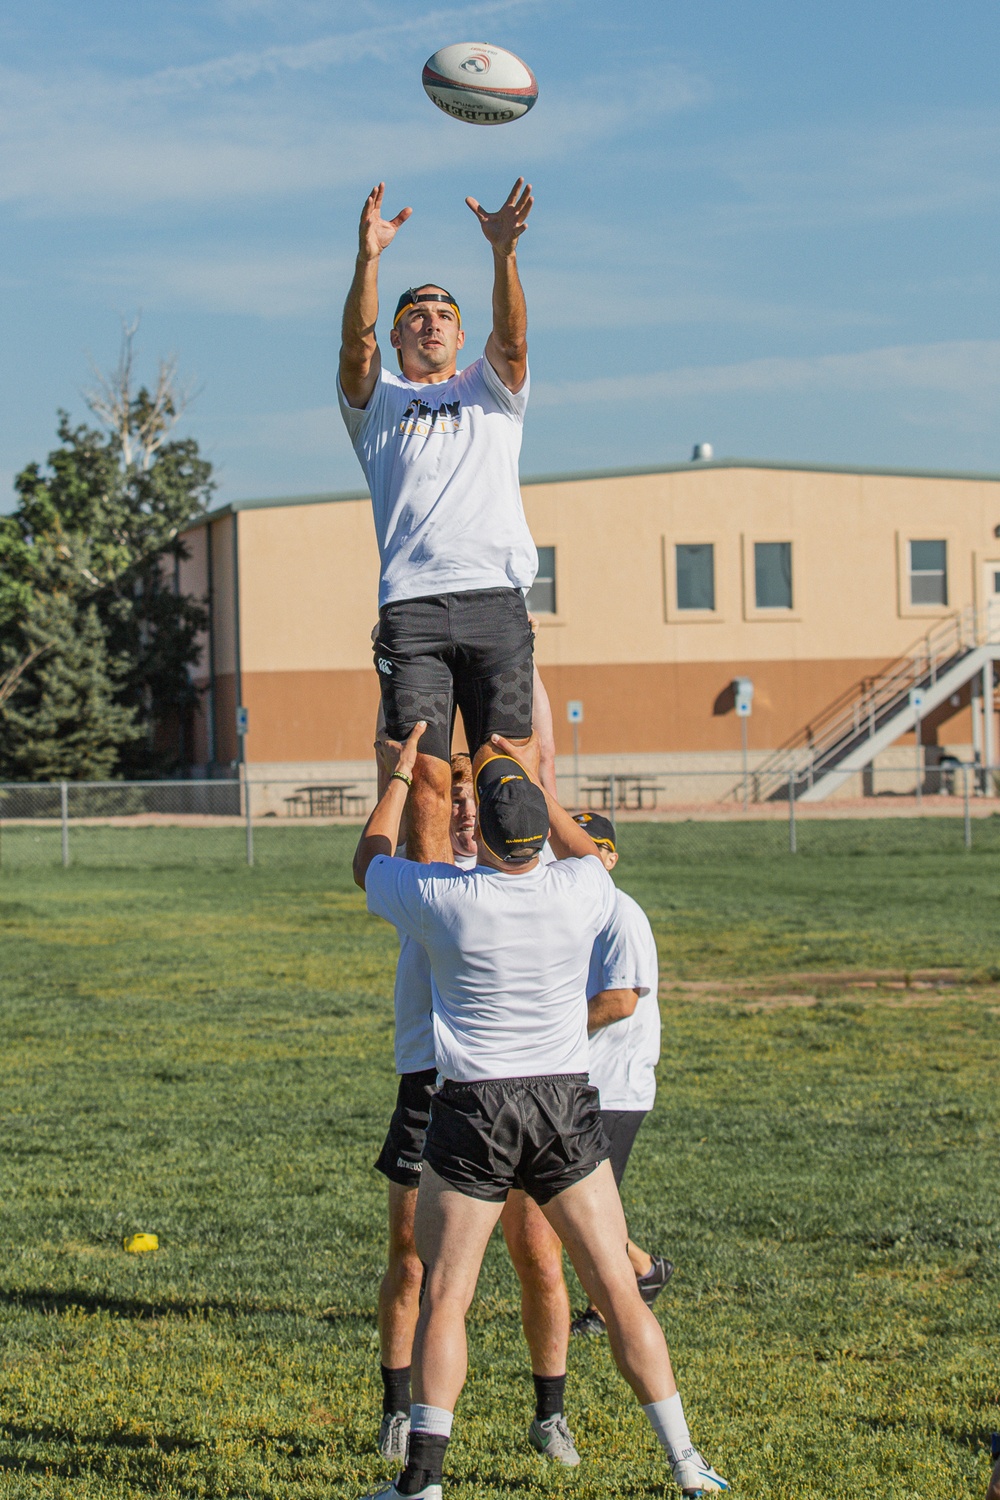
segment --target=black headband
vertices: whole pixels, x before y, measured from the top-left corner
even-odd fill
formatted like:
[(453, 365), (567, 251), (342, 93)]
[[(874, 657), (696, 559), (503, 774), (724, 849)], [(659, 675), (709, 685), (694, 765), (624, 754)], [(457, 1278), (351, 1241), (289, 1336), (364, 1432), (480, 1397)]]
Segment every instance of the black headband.
[(408, 307), (425, 302), (440, 302), (450, 305), (454, 310), (461, 327), (461, 313), (456, 299), (447, 291), (439, 292), (428, 292), (412, 287), (404, 291), (398, 300), (393, 320), (392, 326), (395, 327), (403, 313)]

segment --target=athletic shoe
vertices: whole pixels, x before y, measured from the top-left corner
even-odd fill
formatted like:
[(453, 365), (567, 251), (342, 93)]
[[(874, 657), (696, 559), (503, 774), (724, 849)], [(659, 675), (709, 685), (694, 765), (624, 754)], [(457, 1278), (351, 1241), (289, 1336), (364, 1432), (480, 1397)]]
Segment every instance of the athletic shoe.
[(391, 1482), (377, 1490), (361, 1497), (360, 1500), (442, 1500), (442, 1486), (438, 1484), (428, 1484), (413, 1496), (404, 1496), (397, 1490), (395, 1482)]
[(636, 1279), (643, 1302), (648, 1306), (652, 1306), (658, 1296), (674, 1272), (674, 1264), (664, 1257), (653, 1254), (651, 1270), (645, 1275)]
[(381, 1420), (378, 1438), (378, 1449), (383, 1459), (401, 1466), (405, 1464), (410, 1425), (410, 1413), (398, 1411), (392, 1414), (384, 1413)]
[(575, 1447), (573, 1439), (564, 1416), (560, 1413), (544, 1420), (536, 1418), (532, 1421), (528, 1435), (531, 1446), (542, 1456), (555, 1461), (566, 1467), (576, 1467), (580, 1462), (580, 1457)]
[(607, 1331), (604, 1321), (596, 1309), (588, 1308), (571, 1322), (571, 1334), (578, 1335), (596, 1337), (605, 1335)]
[(697, 1497), (729, 1490), (729, 1484), (700, 1454), (696, 1449), (690, 1448), (672, 1466), (673, 1478), (685, 1497)]

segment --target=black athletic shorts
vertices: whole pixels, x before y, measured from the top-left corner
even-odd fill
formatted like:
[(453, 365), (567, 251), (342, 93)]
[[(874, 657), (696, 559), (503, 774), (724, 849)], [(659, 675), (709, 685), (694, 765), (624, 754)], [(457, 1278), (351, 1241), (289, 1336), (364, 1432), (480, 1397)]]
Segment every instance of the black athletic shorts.
[(402, 1186), (416, 1188), (419, 1184), (431, 1099), (436, 1090), (436, 1069), (400, 1075), (396, 1105), (392, 1115), (384, 1144), (374, 1166), (390, 1180)]
[(462, 713), (469, 748), (473, 756), (494, 732), (513, 739), (528, 738), (532, 727), (533, 639), (523, 596), (516, 588), (502, 588), (438, 595), (389, 603), (381, 609), (373, 651), (381, 688), (383, 711), (388, 737), (402, 742), (421, 718), (428, 722), (419, 746), (420, 752), (448, 761), (456, 708)]
[(466, 1195), (490, 1202), (504, 1202), (510, 1189), (524, 1189), (540, 1206), (590, 1174), (610, 1153), (601, 1122), (598, 1091), (589, 1085), (587, 1074), (505, 1079), (466, 1083), (447, 1081), (432, 1100), (423, 1158), (439, 1176)]
[(605, 1133), (610, 1144), (610, 1159), (616, 1184), (620, 1187), (631, 1152), (640, 1127), (648, 1111), (609, 1111), (601, 1110), (600, 1114)]

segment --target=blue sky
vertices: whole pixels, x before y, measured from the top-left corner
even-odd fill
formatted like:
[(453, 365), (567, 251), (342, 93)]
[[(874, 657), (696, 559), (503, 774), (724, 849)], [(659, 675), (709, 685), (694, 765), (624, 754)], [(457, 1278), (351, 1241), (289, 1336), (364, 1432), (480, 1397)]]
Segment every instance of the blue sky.
[[(144, 372), (170, 352), (199, 394), (184, 423), (217, 467), (221, 498), (357, 488), (361, 478), (335, 408), (334, 377), (339, 313), (354, 257), (358, 211), (371, 183), (385, 177), (390, 211), (410, 203), (415, 213), (383, 261), (384, 302), (412, 281), (434, 277), (461, 297), (473, 352), (487, 335), (489, 253), (463, 196), (497, 203), (519, 171), (534, 183), (537, 203), (520, 255), (529, 302), (533, 391), (521, 467), (526, 474), (687, 460), (694, 441), (711, 440), (717, 454), (789, 460), (1000, 471), (1000, 349), (996, 247), (1000, 237), (1000, 10), (985, 0), (863, 0), (811, 6), (786, 0), (671, 0), (614, 7), (601, 0), (499, 0), (414, 7), (399, 0), (136, 0), (127, 12), (104, 1), (7, 0), (0, 23), (0, 206), (4, 337), (0, 343), (0, 507), (9, 507), (12, 474), (53, 446), (56, 407), (82, 418), (90, 363), (114, 363), (120, 316), (143, 312), (138, 343)], [(525, 120), (491, 130), (464, 125), (440, 115), (421, 92), (420, 65), (437, 46), (471, 38), (511, 47), (537, 72), (540, 102)]]

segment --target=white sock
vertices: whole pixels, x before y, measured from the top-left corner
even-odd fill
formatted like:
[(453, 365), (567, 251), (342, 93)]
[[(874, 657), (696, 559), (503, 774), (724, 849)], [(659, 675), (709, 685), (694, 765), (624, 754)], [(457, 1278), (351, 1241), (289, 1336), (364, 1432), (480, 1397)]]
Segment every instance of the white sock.
[(450, 1438), (454, 1416), (453, 1412), (435, 1406), (412, 1403), (410, 1415), (410, 1433), (418, 1432), (441, 1437)]
[(684, 1414), (680, 1395), (676, 1392), (672, 1397), (645, 1405), (643, 1408), (659, 1441), (667, 1452), (671, 1463), (675, 1463), (694, 1449)]

